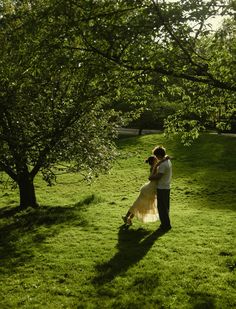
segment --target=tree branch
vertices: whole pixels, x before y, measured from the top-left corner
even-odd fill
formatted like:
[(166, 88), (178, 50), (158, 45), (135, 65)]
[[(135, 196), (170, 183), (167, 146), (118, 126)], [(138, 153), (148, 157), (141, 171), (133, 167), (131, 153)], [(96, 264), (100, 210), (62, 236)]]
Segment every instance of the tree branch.
[(191, 81), (205, 84), (213, 86), (213, 87), (227, 90), (232, 91), (236, 91), (236, 86), (232, 85), (232, 84), (227, 82), (223, 82), (214, 78), (211, 74), (207, 73), (206, 78), (200, 77), (196, 75), (192, 75), (172, 70), (170, 70), (160, 67), (142, 66), (132, 65), (127, 61), (122, 61), (120, 58), (108, 55), (107, 53), (102, 51), (96, 47), (95, 47), (84, 37), (85, 42), (91, 49), (91, 51), (96, 53), (100, 55), (108, 60), (129, 70), (138, 71), (153, 72), (164, 75), (184, 79)]
[(14, 171), (8, 166), (1, 161), (0, 162), (0, 168), (4, 170), (13, 180), (17, 182), (17, 176), (15, 172), (14, 174)]

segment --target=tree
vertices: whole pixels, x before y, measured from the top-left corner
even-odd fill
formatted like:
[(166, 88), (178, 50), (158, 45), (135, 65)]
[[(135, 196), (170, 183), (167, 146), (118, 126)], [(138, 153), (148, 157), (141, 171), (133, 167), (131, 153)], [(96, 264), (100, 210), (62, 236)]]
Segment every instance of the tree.
[[(34, 179), (40, 170), (44, 179), (51, 185), (55, 175), (52, 168), (63, 162), (67, 163), (69, 170), (80, 171), (86, 171), (87, 176), (107, 168), (114, 155), (114, 149), (113, 140), (116, 135), (117, 124), (121, 123), (120, 114), (111, 109), (104, 112), (105, 106), (117, 90), (109, 67), (104, 59), (98, 59), (97, 55), (85, 51), (82, 38), (86, 22), (76, 29), (76, 37), (72, 30), (70, 15), (74, 15), (72, 6), (64, 6), (59, 2), (52, 2), (4, 1), (0, 21), (0, 77), (1, 81), (0, 108), (0, 168), (18, 184), (20, 195), (20, 207), (37, 206), (34, 185)], [(67, 44), (74, 45), (80, 48), (72, 49), (66, 48)], [(117, 78), (120, 71), (116, 70)]]
[[(211, 30), (210, 19), (218, 16), (227, 17), (234, 16), (235, 1), (191, 1), (187, 0), (171, 2), (161, 1), (130, 1), (128, 6), (125, 1), (119, 1), (119, 8), (115, 12), (111, 10), (111, 14), (104, 15), (100, 14), (98, 19), (94, 19), (93, 25), (87, 29), (86, 44), (88, 49), (114, 63), (134, 72), (141, 77), (146, 76), (142, 80), (149, 88), (150, 96), (166, 98), (173, 97), (175, 104), (179, 105), (178, 112), (167, 120), (166, 124), (167, 132), (185, 132), (183, 136), (185, 140), (191, 137), (197, 137), (200, 130), (206, 127), (216, 110), (227, 110), (226, 120), (230, 120), (234, 114), (232, 106), (235, 95), (235, 54), (233, 46), (235, 45), (235, 32), (231, 31), (230, 37), (231, 41), (227, 49), (227, 42), (229, 35), (229, 29), (224, 29), (228, 35), (218, 34), (215, 30)], [(202, 115), (193, 119), (193, 108)], [(102, 4), (111, 5), (111, 1), (102, 1)], [(222, 122), (217, 121), (217, 126), (222, 126)], [(115, 21), (110, 17), (115, 15)], [(203, 124), (204, 116), (207, 121)], [(189, 101), (192, 101), (190, 109)], [(224, 104), (227, 108), (221, 108)], [(189, 118), (186, 112), (191, 114)], [(209, 43), (204, 44), (204, 40)], [(192, 95), (188, 93), (192, 90)]]
[[(176, 102), (180, 102), (178, 112), (168, 118), (166, 122), (166, 132), (175, 134), (182, 133), (183, 142), (189, 142), (193, 137), (197, 138), (200, 131), (207, 129), (215, 129), (219, 132), (232, 130), (236, 120), (236, 109), (235, 105), (236, 93), (227, 89), (221, 89), (213, 87), (209, 85), (196, 84), (190, 82), (186, 82), (179, 87), (174, 88), (177, 93)], [(236, 25), (234, 19), (226, 19), (221, 28), (215, 34), (199, 40), (198, 47), (208, 60), (210, 70), (221, 79), (234, 84), (236, 80), (235, 73), (235, 67), (236, 43), (235, 38)]]
[[(218, 0), (196, 1), (182, 0), (177, 2), (129, 0), (131, 1), (91, 0), (76, 1), (70, 0), (23, 0), (19, 1), (3, 0), (0, 4), (0, 118), (0, 168), (4, 171), (18, 184), (20, 193), (20, 204), (22, 208), (37, 205), (33, 180), (40, 171), (45, 179), (50, 185), (54, 177), (53, 168), (61, 162), (66, 162), (71, 170), (93, 172), (105, 169), (113, 156), (114, 150), (113, 139), (116, 134), (116, 126), (123, 122), (120, 112), (113, 109), (110, 101), (145, 104), (145, 96), (149, 93), (155, 92), (161, 95), (163, 88), (173, 91), (173, 86), (184, 80), (232, 92), (236, 90), (234, 81), (235, 75), (234, 65), (230, 66), (230, 73), (218, 75), (218, 69), (222, 68), (223, 64), (216, 64), (204, 54), (206, 49), (199, 48), (199, 42), (209, 31), (206, 25), (208, 18), (217, 14), (230, 14), (231, 3)], [(155, 86), (158, 80), (159, 87)], [(212, 48), (218, 44), (214, 43)]]
[[(209, 23), (209, 19), (218, 15), (226, 16), (233, 14), (234, 2), (218, 0), (196, 1), (185, 0), (172, 2), (168, 2), (163, 0), (143, 1), (119, 1), (115, 6), (113, 1), (105, 1), (94, 1), (97, 5), (96, 10), (92, 10), (92, 14), (93, 21), (86, 31), (86, 43), (87, 49), (99, 54), (110, 61), (114, 62), (130, 70), (151, 75), (165, 76), (171, 79), (182, 79), (212, 86), (216, 88), (236, 91), (235, 83), (222, 76), (218, 77), (215, 70), (210, 66), (210, 60), (199, 48), (199, 40), (206, 36), (211, 34), (211, 29)], [(110, 13), (102, 14), (102, 10), (105, 4)], [(222, 64), (217, 63), (218, 70)]]

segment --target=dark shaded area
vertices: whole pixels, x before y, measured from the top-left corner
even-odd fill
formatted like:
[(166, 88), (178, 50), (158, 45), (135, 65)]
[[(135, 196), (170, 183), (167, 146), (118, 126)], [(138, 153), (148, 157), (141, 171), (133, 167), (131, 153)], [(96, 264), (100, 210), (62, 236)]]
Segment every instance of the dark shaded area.
[(64, 226), (73, 224), (83, 226), (87, 225), (87, 223), (83, 218), (78, 215), (78, 206), (55, 206), (53, 207), (41, 206), (35, 209), (31, 208), (21, 211), (17, 208), (4, 207), (0, 209), (0, 216), (2, 219), (2, 223), (0, 227), (0, 246), (1, 266), (0, 271), (14, 271), (14, 268), (25, 263), (33, 257), (35, 248), (38, 248), (42, 242), (43, 242), (48, 238), (59, 233)]
[(102, 264), (98, 264), (96, 267), (99, 274), (93, 279), (93, 284), (98, 285), (104, 284), (108, 282), (113, 280), (116, 276), (126, 272), (132, 266), (140, 261), (148, 252), (151, 248), (155, 241), (165, 233), (163, 231), (157, 230), (155, 232), (151, 233), (143, 229), (134, 230), (130, 229), (124, 226), (120, 226), (118, 234), (118, 245), (117, 243), (118, 252), (108, 261)]
[(94, 194), (92, 194), (86, 197), (82, 200), (75, 204), (76, 207), (80, 207), (86, 205), (95, 204), (100, 201), (98, 197)]
[(188, 294), (191, 296), (191, 307), (194, 309), (212, 309), (216, 308), (215, 301), (213, 297), (210, 294), (206, 293), (192, 293)]
[(233, 272), (236, 268), (236, 260), (232, 261), (230, 260), (226, 262), (226, 267), (230, 270), (228, 271)]
[(180, 139), (176, 139), (172, 141), (167, 141), (168, 146), (168, 150), (174, 155), (176, 162), (180, 162), (185, 164), (189, 167), (193, 167), (205, 169), (213, 168), (214, 169), (223, 168), (224, 171), (229, 171), (236, 170), (236, 137), (219, 135), (215, 134), (202, 134), (199, 138), (194, 141), (190, 146), (185, 146), (181, 143)]
[[(184, 194), (184, 199), (189, 198), (194, 199), (194, 198), (207, 200), (208, 207), (214, 209), (221, 208), (225, 209), (236, 210), (235, 195), (236, 197), (235, 177), (236, 173), (236, 156), (234, 155), (236, 152), (236, 137), (215, 135), (216, 134), (204, 134), (189, 147), (184, 146), (176, 141), (170, 145), (170, 152), (174, 154), (175, 158), (173, 162), (173, 170), (175, 176), (173, 180), (172, 193), (173, 198), (175, 198), (175, 192), (179, 191)], [(181, 186), (175, 187), (175, 179), (179, 178), (183, 179)], [(199, 186), (198, 187), (197, 191), (195, 185)]]

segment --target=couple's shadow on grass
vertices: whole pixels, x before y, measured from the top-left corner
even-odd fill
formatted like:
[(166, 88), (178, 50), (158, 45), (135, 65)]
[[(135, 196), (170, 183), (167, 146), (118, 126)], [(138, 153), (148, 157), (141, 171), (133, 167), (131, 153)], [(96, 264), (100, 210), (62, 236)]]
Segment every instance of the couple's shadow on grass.
[(131, 267), (140, 261), (148, 252), (153, 245), (156, 240), (162, 236), (165, 233), (159, 230), (151, 232), (141, 228), (136, 230), (130, 229), (123, 225), (119, 228), (118, 237), (118, 242), (117, 246), (118, 252), (108, 261), (97, 265), (96, 267), (98, 274), (93, 280), (93, 284), (98, 285), (104, 284), (113, 280), (116, 276), (124, 273)]

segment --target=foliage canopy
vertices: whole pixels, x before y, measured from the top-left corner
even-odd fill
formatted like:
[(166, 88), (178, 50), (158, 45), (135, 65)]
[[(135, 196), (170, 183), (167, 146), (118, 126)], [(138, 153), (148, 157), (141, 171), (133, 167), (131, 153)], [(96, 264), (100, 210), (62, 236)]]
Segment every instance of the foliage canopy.
[[(111, 107), (111, 103), (122, 102), (129, 104), (145, 104), (148, 97), (154, 94), (166, 95), (166, 88), (181, 97), (191, 87), (199, 88), (205, 96), (211, 86), (212, 94), (216, 97), (222, 88), (232, 100), (232, 95), (235, 91), (235, 63), (232, 56), (235, 52), (235, 32), (227, 25), (217, 35), (211, 34), (207, 22), (210, 16), (231, 14), (234, 2), (217, 0), (195, 1), (184, 0), (172, 2), (148, 0), (144, 1), (134, 0), (130, 1), (84, 0), (79, 2), (70, 0), (55, 0), (19, 1), (3, 0), (0, 4), (0, 118), (0, 168), (10, 176), (19, 186), (21, 207), (37, 206), (33, 181), (39, 170), (50, 185), (54, 177), (53, 167), (63, 162), (67, 162), (69, 170), (86, 171), (86, 175), (106, 169), (114, 154), (113, 140), (117, 133), (117, 127), (125, 121), (120, 112)], [(204, 41), (205, 36), (210, 37)]]

